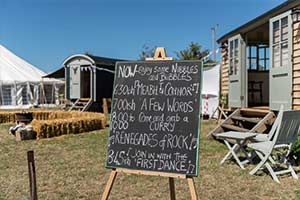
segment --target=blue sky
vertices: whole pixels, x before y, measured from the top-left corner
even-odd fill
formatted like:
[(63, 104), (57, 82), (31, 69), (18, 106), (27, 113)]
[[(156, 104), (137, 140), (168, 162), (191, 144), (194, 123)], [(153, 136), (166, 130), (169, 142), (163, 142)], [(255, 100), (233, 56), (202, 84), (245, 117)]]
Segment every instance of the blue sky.
[(151, 46), (161, 46), (165, 47), (169, 56), (175, 56), (174, 52), (184, 49), (191, 42), (197, 42), (207, 49), (211, 49), (211, 27), (219, 24), (217, 31), (217, 38), (222, 35), (278, 5), (285, 0), (0, 0), (0, 43), (18, 55), (46, 72), (50, 72), (62, 66), (63, 59), (73, 54), (88, 52), (100, 56), (136, 60), (144, 44)]

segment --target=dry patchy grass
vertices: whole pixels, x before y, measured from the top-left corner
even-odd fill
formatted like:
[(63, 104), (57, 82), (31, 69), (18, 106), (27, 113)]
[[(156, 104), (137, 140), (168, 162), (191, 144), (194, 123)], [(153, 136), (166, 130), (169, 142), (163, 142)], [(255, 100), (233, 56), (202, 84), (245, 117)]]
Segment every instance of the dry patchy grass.
[[(38, 188), (38, 199), (49, 200), (99, 199), (108, 179), (110, 170), (104, 168), (108, 129), (83, 134), (73, 135), (67, 135), (55, 138), (36, 141), (31, 141), (15, 142), (13, 137), (7, 134), (8, 125), (2, 125), (0, 129), (0, 200), (25, 200), (29, 199), (28, 190), (28, 173), (26, 157), (26, 152), (33, 149), (35, 153)], [(266, 173), (259, 176), (252, 176), (248, 174), (249, 170), (254, 166), (248, 166), (246, 170), (242, 170), (233, 162), (227, 162), (221, 166), (218, 164), (227, 151), (224, 145), (212, 140), (207, 140), (205, 136), (215, 125), (211, 122), (203, 121), (202, 126), (200, 150), (199, 177), (195, 178), (196, 188), (201, 199), (222, 199), (226, 200), (245, 199), (260, 199), (264, 200), (273, 199), (300, 199), (300, 181), (295, 181), (289, 176), (280, 178), (282, 184), (277, 184)], [(159, 177), (127, 175), (121, 174), (117, 178), (111, 194), (110, 199), (169, 199), (168, 179)], [(175, 180), (177, 199), (190, 199), (188, 187), (185, 180)]]

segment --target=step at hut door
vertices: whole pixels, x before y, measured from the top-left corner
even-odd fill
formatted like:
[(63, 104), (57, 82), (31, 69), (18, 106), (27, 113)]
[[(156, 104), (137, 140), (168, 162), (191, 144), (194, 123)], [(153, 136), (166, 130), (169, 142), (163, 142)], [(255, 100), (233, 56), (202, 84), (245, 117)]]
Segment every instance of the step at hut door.
[(247, 106), (247, 102), (246, 85), (247, 81), (245, 59), (245, 43), (241, 35), (237, 35), (235, 36), (230, 38), (229, 41), (229, 93), (228, 104), (229, 102), (229, 107), (236, 108), (245, 107)]
[(291, 61), (292, 51), (292, 24), (291, 11), (289, 11), (270, 19), (270, 106), (271, 110), (279, 110), (280, 105), (284, 105), (284, 109), (287, 110), (292, 108), (292, 65)]
[(70, 99), (76, 99), (80, 98), (80, 91), (81, 93), (80, 84), (81, 76), (80, 65), (70, 65)]

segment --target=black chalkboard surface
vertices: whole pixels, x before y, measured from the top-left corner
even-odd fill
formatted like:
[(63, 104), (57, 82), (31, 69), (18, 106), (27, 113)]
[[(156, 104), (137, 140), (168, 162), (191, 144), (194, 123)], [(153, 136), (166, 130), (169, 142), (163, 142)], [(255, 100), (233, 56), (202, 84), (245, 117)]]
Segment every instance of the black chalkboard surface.
[(148, 61), (144, 62), (117, 62), (114, 85), (114, 90), (111, 116), (110, 131), (106, 165), (109, 168), (122, 168), (184, 174), (191, 176), (197, 176), (198, 172), (198, 153), (200, 134), (200, 116), (202, 68), (200, 61)]

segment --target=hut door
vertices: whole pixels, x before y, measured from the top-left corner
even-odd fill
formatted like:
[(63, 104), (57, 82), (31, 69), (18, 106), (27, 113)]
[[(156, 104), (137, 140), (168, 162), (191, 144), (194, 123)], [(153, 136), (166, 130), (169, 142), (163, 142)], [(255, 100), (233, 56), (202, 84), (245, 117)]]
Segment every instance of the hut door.
[(70, 66), (70, 99), (76, 99), (80, 98), (80, 91), (81, 93), (80, 84), (80, 76), (81, 72), (80, 69), (80, 65), (74, 65)]
[(237, 108), (241, 107), (245, 107), (247, 106), (246, 85), (247, 82), (246, 77), (245, 54), (245, 44), (240, 34), (229, 39), (229, 95), (228, 99), (229, 107)]
[(284, 109), (291, 109), (292, 103), (292, 66), (291, 62), (292, 48), (292, 40), (291, 11), (282, 14), (271, 19), (270, 20), (270, 68), (270, 106), (271, 110), (279, 110), (280, 105), (284, 105)]

